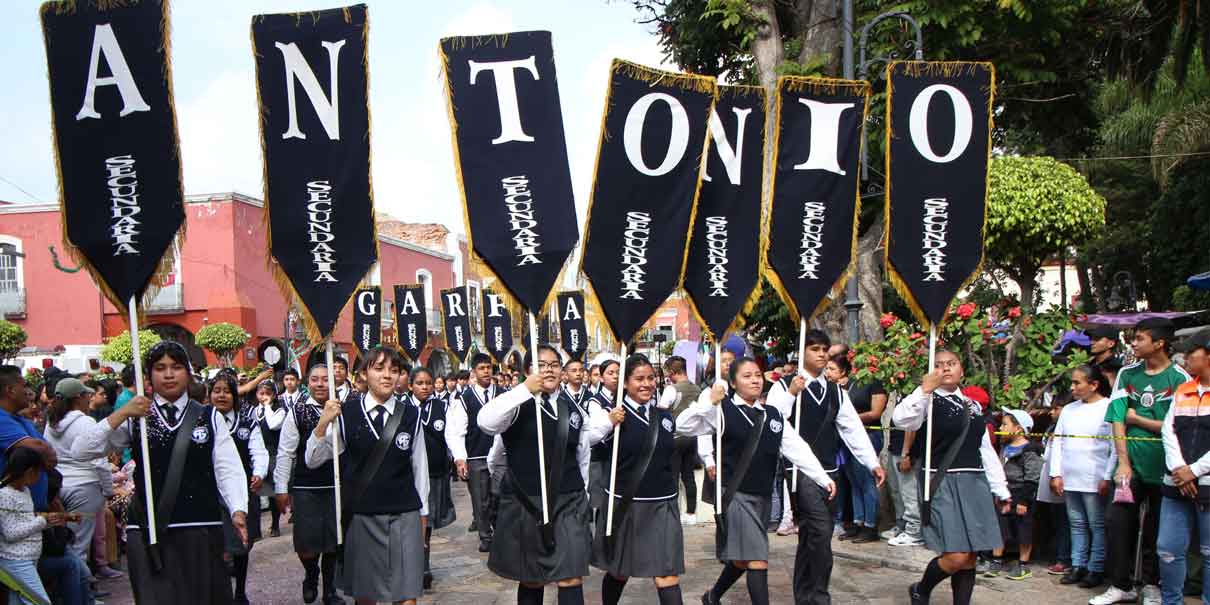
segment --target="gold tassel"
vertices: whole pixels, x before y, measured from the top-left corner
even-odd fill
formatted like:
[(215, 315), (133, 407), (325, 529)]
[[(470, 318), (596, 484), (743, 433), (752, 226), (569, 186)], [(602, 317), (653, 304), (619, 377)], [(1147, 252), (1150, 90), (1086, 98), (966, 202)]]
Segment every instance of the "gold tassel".
[(870, 92), (870, 84), (866, 81), (816, 77), (782, 76), (778, 78), (778, 92), (783, 90), (795, 93), (804, 93), (818, 95), (837, 95), (868, 96)]
[(654, 85), (661, 85), (716, 95), (717, 84), (714, 77), (659, 70), (621, 59), (614, 58), (611, 68), (611, 73), (618, 73), (630, 78)]

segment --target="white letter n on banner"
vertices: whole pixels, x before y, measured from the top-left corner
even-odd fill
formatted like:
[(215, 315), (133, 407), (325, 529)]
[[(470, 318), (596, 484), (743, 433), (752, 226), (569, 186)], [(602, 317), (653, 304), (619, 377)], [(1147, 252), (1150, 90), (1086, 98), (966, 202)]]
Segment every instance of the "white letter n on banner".
[[(77, 121), (87, 118), (101, 119), (100, 114), (95, 111), (95, 93), (98, 86), (116, 85), (124, 105), (118, 117), (124, 117), (136, 111), (151, 111), (141, 95), (110, 24), (96, 25), (91, 53), (88, 76), (82, 105), (76, 116)], [(102, 53), (112, 75), (106, 77), (98, 77), (99, 64)]]
[[(627, 115), (624, 127), (623, 142), (627, 157), (636, 170), (647, 176), (660, 176), (668, 173), (681, 161), (687, 149), (689, 133), (688, 117), (685, 109), (677, 98), (664, 93), (650, 93), (640, 98), (631, 108)], [(647, 167), (642, 156), (642, 136), (646, 117), (651, 107), (657, 101), (664, 101), (669, 107), (672, 119), (669, 146), (665, 156), (660, 165), (653, 169)]]
[(518, 99), (516, 89), (515, 70), (519, 68), (529, 71), (535, 81), (540, 79), (536, 66), (535, 57), (531, 56), (522, 60), (487, 62), (479, 62), (468, 60), (470, 71), (470, 85), (476, 84), (477, 75), (482, 71), (489, 70), (495, 78), (497, 100), (501, 123), (501, 135), (491, 141), (493, 145), (512, 141), (525, 142), (533, 142), (534, 138), (525, 133), (520, 120)]
[(841, 175), (847, 174), (838, 164), (840, 119), (843, 112), (854, 107), (855, 103), (825, 103), (808, 99), (799, 98), (799, 102), (807, 106), (811, 117), (810, 147), (808, 159), (804, 162), (794, 166), (794, 170), (824, 170)]
[(282, 136), (283, 139), (293, 138), (306, 139), (306, 135), (298, 128), (296, 97), (294, 85), (294, 78), (298, 80), (315, 110), (326, 133), (330, 140), (340, 140), (338, 82), (339, 52), (347, 40), (341, 40), (337, 42), (321, 42), (328, 53), (330, 68), (330, 99), (325, 97), (313, 71), (309, 66), (295, 43), (285, 44), (275, 41), (275, 47), (283, 54), (288, 105), (288, 128)]
[[(753, 109), (747, 108), (731, 108), (736, 116), (737, 128), (736, 142), (733, 148), (726, 137), (725, 129), (716, 111), (712, 108), (709, 120), (709, 126), (711, 137), (714, 143), (712, 147), (716, 150), (723, 162), (728, 179), (735, 186), (741, 185), (741, 170), (746, 119)], [(703, 172), (703, 180), (708, 182), (712, 180), (708, 173)]]

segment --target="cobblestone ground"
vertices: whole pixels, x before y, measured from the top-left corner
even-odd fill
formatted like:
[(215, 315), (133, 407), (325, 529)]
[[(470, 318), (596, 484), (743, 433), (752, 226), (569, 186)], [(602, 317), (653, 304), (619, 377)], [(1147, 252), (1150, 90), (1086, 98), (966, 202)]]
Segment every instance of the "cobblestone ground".
[[(465, 482), (453, 484), (459, 520), (435, 534), (432, 541), (435, 588), (420, 599), (421, 604), (462, 605), (515, 604), (515, 585), (493, 575), (486, 567), (486, 554), (477, 553), (477, 536), (466, 531), (471, 515)], [(932, 555), (922, 548), (892, 548), (883, 544), (850, 546), (834, 541), (835, 561), (831, 585), (834, 604), (907, 604), (906, 587), (915, 580)], [(302, 569), (293, 552), (290, 538), (291, 524), (282, 522), (282, 536), (257, 543), (252, 553), (247, 595), (254, 605), (301, 603)], [(1048, 576), (1042, 568), (1035, 568), (1035, 578), (1023, 581), (980, 578), (974, 597), (975, 604), (1049, 605), (1086, 603), (1094, 592), (1059, 585), (1055, 576)], [(703, 591), (712, 585), (721, 567), (713, 558), (713, 524), (703, 523), (685, 530), (687, 571), (681, 582), (687, 604), (697, 603)], [(791, 581), (796, 538), (771, 535), (772, 555), (769, 577), (771, 599), (774, 604), (792, 604)], [(634, 580), (627, 586), (623, 604), (649, 604), (657, 602), (655, 589), (649, 580)], [(103, 588), (114, 593), (104, 600), (108, 605), (134, 603), (126, 579), (104, 582)], [(601, 572), (594, 570), (585, 584), (586, 603), (600, 603)], [(743, 579), (722, 600), (728, 604), (749, 604)], [(942, 605), (951, 603), (948, 584), (941, 585), (931, 602)], [(709, 505), (699, 505), (699, 519), (711, 519), (712, 511)], [(546, 603), (555, 603), (555, 588), (546, 589)], [(268, 514), (262, 520), (268, 534)]]

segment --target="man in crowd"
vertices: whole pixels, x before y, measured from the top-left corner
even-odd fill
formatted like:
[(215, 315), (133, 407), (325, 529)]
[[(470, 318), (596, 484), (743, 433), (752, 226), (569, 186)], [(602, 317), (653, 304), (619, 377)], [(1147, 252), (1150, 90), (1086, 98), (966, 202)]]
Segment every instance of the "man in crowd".
[(562, 388), (563, 392), (570, 398), (573, 403), (583, 411), (587, 410), (587, 402), (590, 395), (587, 388), (584, 387), (584, 380), (585, 374), (583, 362), (577, 358), (572, 358), (564, 364), (563, 370), (564, 382)]
[[(697, 450), (698, 438), (679, 436), (675, 438), (672, 468), (674, 474), (679, 474), (679, 480), (684, 486), (685, 506), (681, 521), (686, 525), (696, 525), (696, 505), (698, 498), (695, 471), (698, 460)], [(681, 412), (696, 401), (702, 390), (688, 378), (686, 360), (679, 356), (671, 356), (663, 363), (665, 375), (672, 382), (664, 390), (659, 399), (658, 407), (671, 410), (674, 422)]]
[(348, 379), (349, 369), (347, 359), (336, 355), (333, 359), (332, 378), (332, 384), (335, 385), (332, 392), (336, 399), (342, 402), (346, 400), (350, 392), (353, 392), (353, 386)]
[(1090, 352), (1091, 358), (1090, 363), (1094, 369), (1100, 370), (1109, 384), (1115, 384), (1117, 372), (1122, 368), (1122, 362), (1118, 352), (1118, 348), (1120, 333), (1118, 329), (1111, 326), (1094, 326), (1085, 331), (1090, 340)]
[[(493, 437), (482, 430), (478, 424), (478, 414), (484, 405), (500, 392), (492, 380), (492, 360), (486, 353), (476, 353), (471, 359), (471, 366), (474, 373), (474, 384), (464, 388), (460, 397), (451, 403), (447, 413), (445, 437), (460, 478), (467, 481), (472, 503), (473, 520), (468, 531), (477, 531), (480, 539), (479, 552), (490, 552), (492, 536), (491, 517), (491, 475), (486, 461), (493, 443)], [(458, 381), (463, 382), (461, 372)]]
[(290, 407), (298, 403), (303, 397), (303, 392), (299, 389), (300, 381), (300, 377), (298, 371), (292, 368), (288, 368), (283, 372), (282, 381), (285, 390), (279, 397), (283, 406)]

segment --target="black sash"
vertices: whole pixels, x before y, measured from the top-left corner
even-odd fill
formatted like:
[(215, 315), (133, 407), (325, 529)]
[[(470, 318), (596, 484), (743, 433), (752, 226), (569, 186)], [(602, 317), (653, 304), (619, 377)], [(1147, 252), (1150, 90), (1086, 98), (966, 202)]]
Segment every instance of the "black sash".
[[(363, 495), (368, 488), (374, 476), (378, 471), (388, 449), (394, 443), (394, 437), (406, 412), (405, 403), (396, 400), (396, 410), (387, 421), (373, 449), (369, 455), (358, 468), (354, 475), (354, 481), (344, 490), (345, 503), (355, 502)], [(342, 531), (346, 531), (352, 519), (351, 509), (346, 504), (341, 518)]]
[[(930, 474), (929, 489), (930, 498), (921, 502), (920, 510), (922, 526), (929, 526), (931, 522), (931, 510), (932, 500), (935, 496), (939, 487), (958, 453), (964, 444), (971, 422), (971, 416), (968, 408), (966, 414), (966, 420), (956, 440), (951, 444), (938, 464), (936, 472)], [(929, 405), (933, 405), (931, 399)], [(932, 444), (926, 444), (927, 448)]]
[[(616, 530), (621, 521), (625, 516), (630, 506), (653, 457), (659, 435), (660, 425), (654, 421), (658, 415), (655, 411), (649, 411), (647, 440), (643, 444), (643, 449), (639, 452), (638, 463), (632, 471), (632, 475), (627, 478), (622, 497), (615, 507), (612, 535), (608, 537), (606, 544), (612, 553), (617, 535)], [(616, 433), (620, 427), (615, 427), (614, 439), (618, 439), (620, 434)], [(611, 494), (610, 498), (615, 498), (618, 494)]]
[[(758, 409), (757, 420), (753, 422), (753, 429), (749, 434), (745, 442), (741, 457), (734, 469), (732, 475), (723, 495), (723, 500), (718, 507), (715, 514), (716, 528), (716, 554), (721, 558), (727, 539), (726, 512), (740, 485), (743, 481), (757, 449), (762, 436), (765, 423), (765, 413)], [(723, 452), (715, 452), (720, 469), (723, 465)], [(740, 413), (745, 415), (741, 408)]]
[[(175, 436), (167, 474), (156, 504), (156, 528), (158, 533), (166, 530), (175, 508), (192, 434), (192, 428), (201, 412), (201, 406), (189, 401), (186, 405), (185, 413)], [(148, 553), (153, 573), (158, 574), (163, 568), (162, 556), (159, 544), (148, 544)], [(139, 507), (145, 507), (145, 499), (139, 499), (138, 503)], [(144, 514), (145, 520), (150, 526), (150, 519)], [(148, 465), (144, 463), (144, 472), (148, 472)], [(146, 531), (146, 536), (150, 538), (150, 531)]]
[[(539, 525), (543, 542), (547, 549), (553, 549), (555, 545), (555, 508), (561, 487), (565, 457), (567, 437), (569, 430), (569, 412), (565, 404), (560, 406), (556, 397), (559, 414), (556, 427), (555, 436), (557, 447), (552, 448), (551, 437), (544, 433), (546, 456), (547, 509), (551, 518), (550, 523)], [(540, 521), (543, 517), (540, 505), (522, 487), (510, 468), (505, 476), (519, 501), (528, 512)], [(546, 413), (538, 397), (533, 398), (535, 409), (540, 418)], [(539, 493), (536, 498), (542, 498)]]

